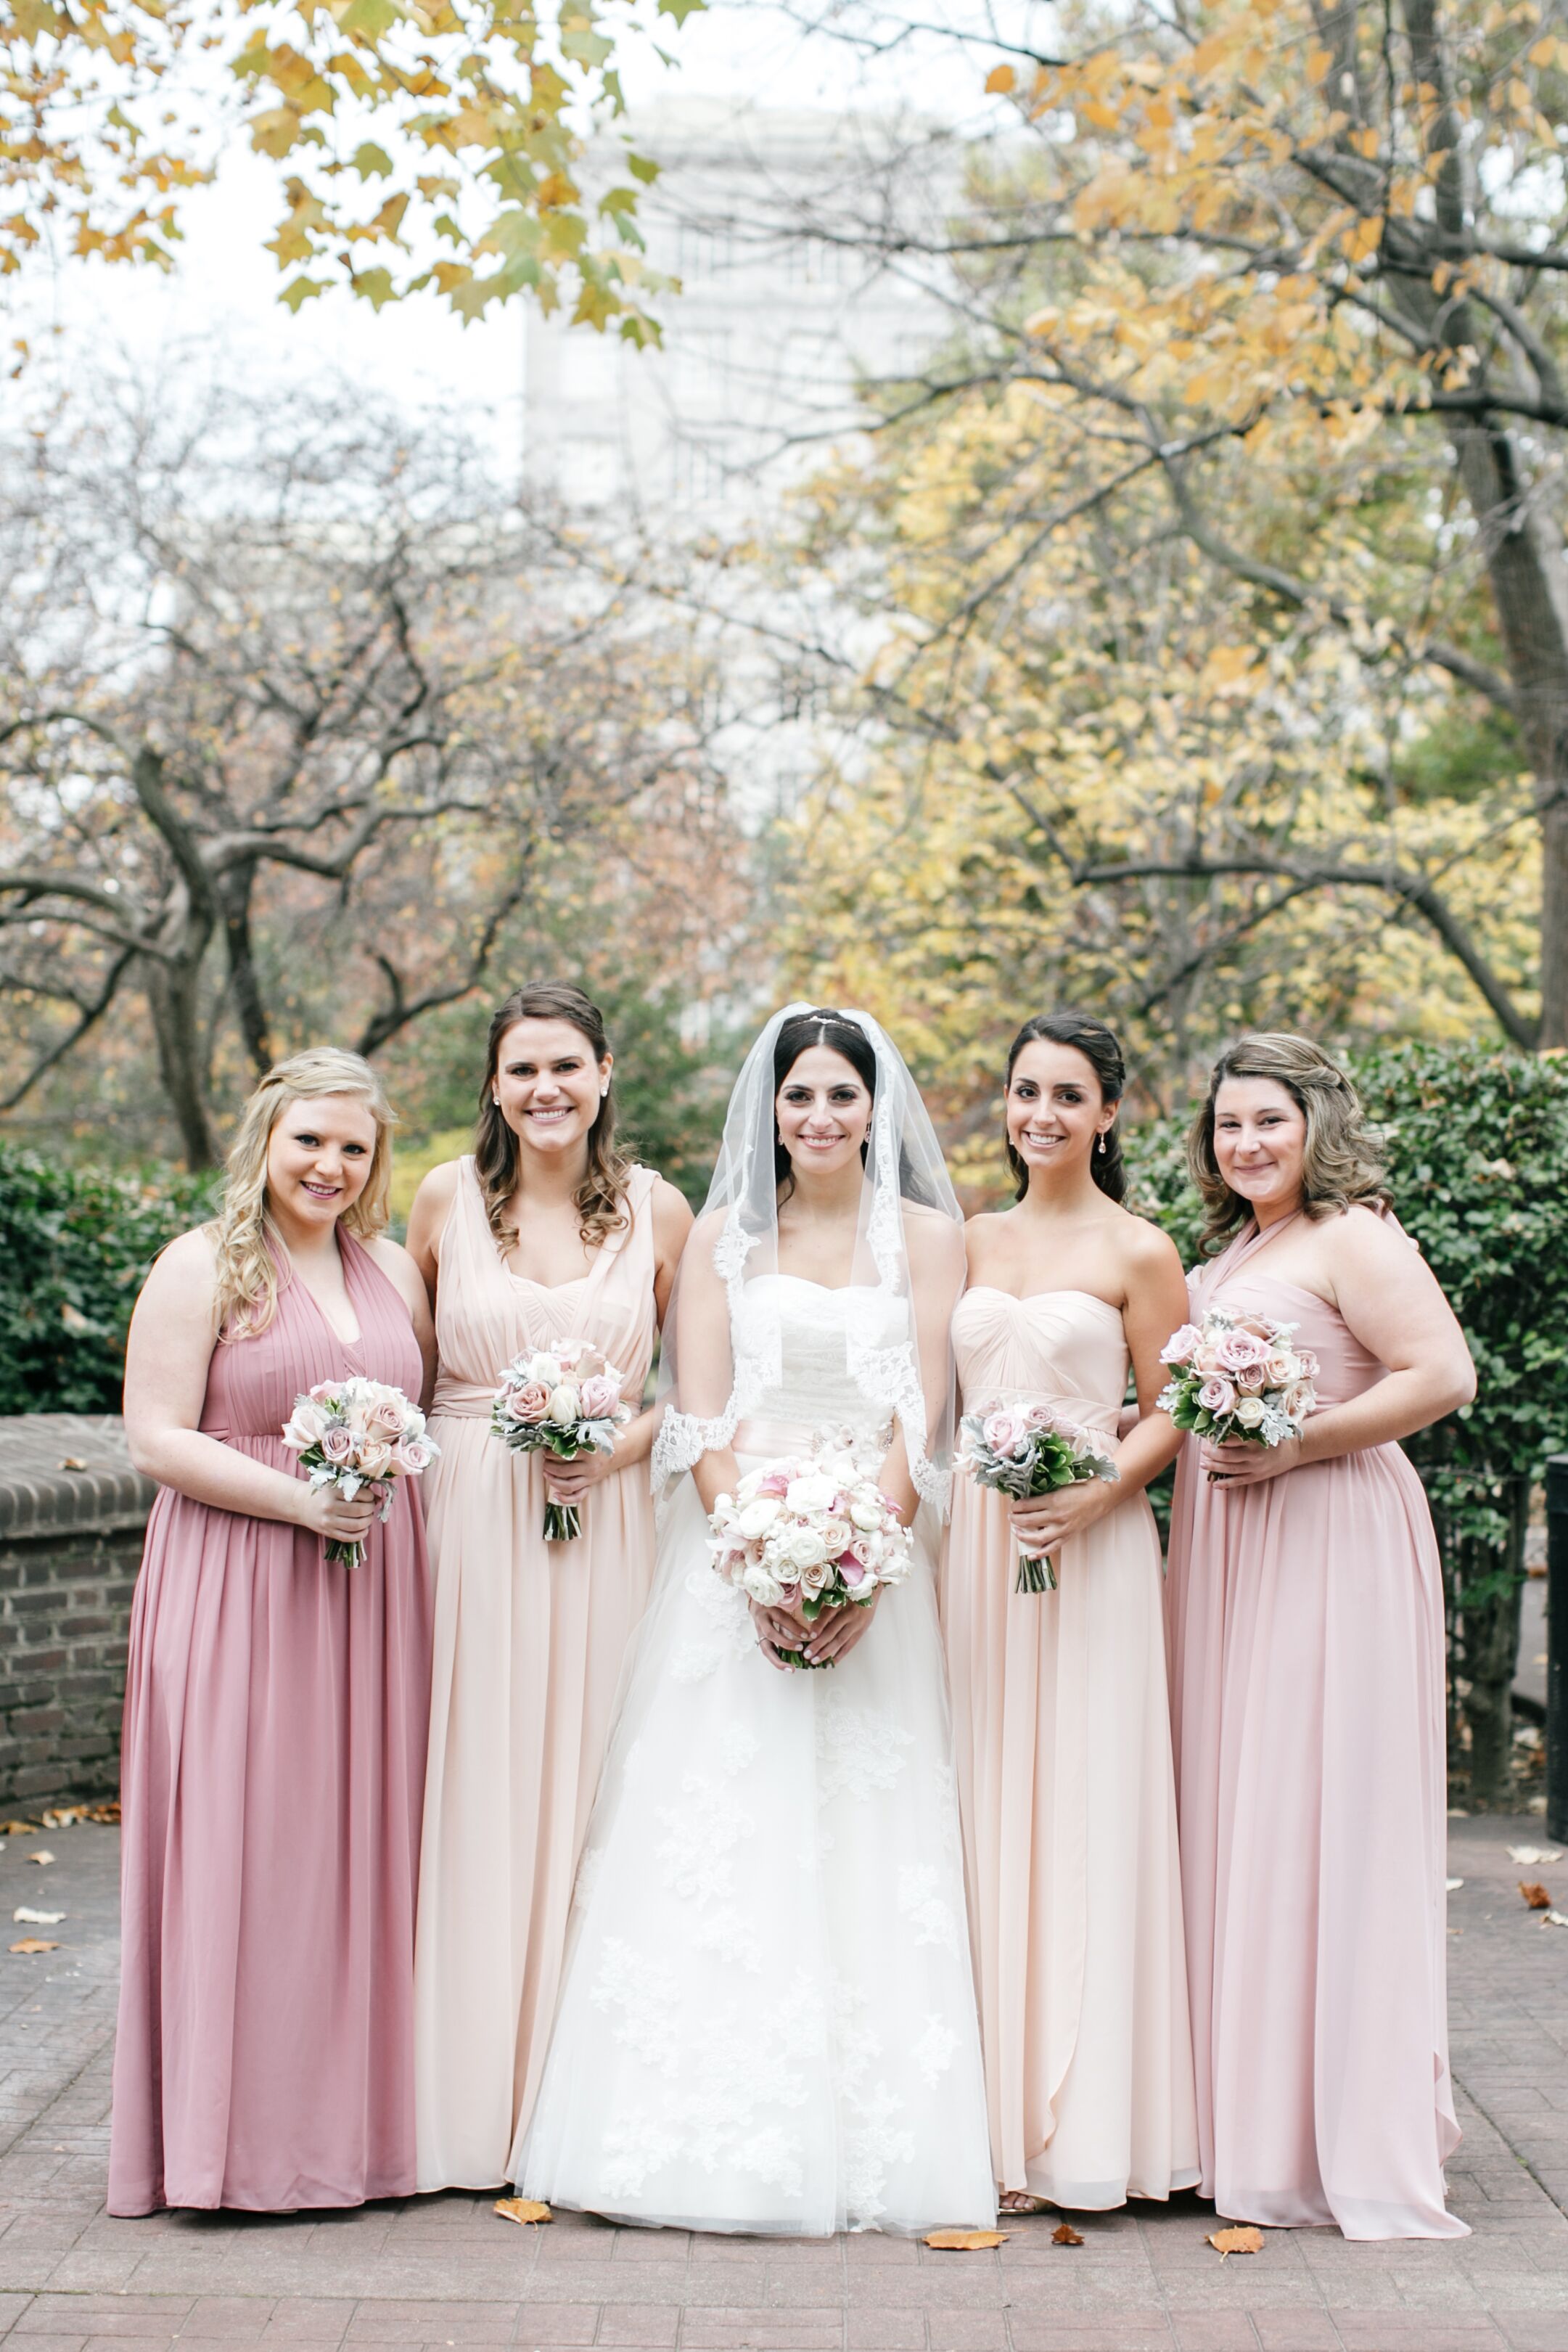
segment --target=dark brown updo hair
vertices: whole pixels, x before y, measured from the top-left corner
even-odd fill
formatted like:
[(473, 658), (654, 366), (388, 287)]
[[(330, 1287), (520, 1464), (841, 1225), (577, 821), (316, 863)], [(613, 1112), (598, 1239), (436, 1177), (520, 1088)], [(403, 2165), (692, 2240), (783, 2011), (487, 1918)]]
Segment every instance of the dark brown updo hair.
[(1207, 1212), (1199, 1253), (1207, 1255), (1254, 1214), (1249, 1203), (1231, 1190), (1220, 1172), (1214, 1143), (1217, 1096), (1227, 1078), (1272, 1080), (1291, 1097), (1303, 1115), (1306, 1129), (1301, 1176), (1301, 1208), (1309, 1220), (1321, 1220), (1363, 1203), (1383, 1212), (1390, 1203), (1384, 1180), (1381, 1140), (1369, 1126), (1351, 1077), (1312, 1040), (1294, 1033), (1255, 1033), (1242, 1036), (1223, 1051), (1214, 1065), (1206, 1098), (1188, 1134), (1188, 1165)]
[[(528, 1018), (567, 1022), (581, 1034), (597, 1066), (610, 1052), (601, 1012), (579, 987), (566, 982), (530, 982), (516, 990), (497, 1007), (490, 1022), (475, 1145), (475, 1160), (490, 1230), (503, 1256), (514, 1246), (517, 1234), (504, 1214), (518, 1184), (518, 1139), (493, 1098), (502, 1040), (511, 1026)], [(615, 1149), (616, 1102), (612, 1080), (587, 1139), (588, 1168), (574, 1197), (583, 1244), (591, 1250), (629, 1222), (624, 1203), (632, 1163)]]
[[(1023, 1049), (1032, 1042), (1050, 1042), (1074, 1049), (1091, 1064), (1104, 1103), (1119, 1104), (1125, 1090), (1126, 1072), (1120, 1043), (1110, 1027), (1088, 1015), (1070, 1010), (1035, 1016), (1021, 1025), (1009, 1051), (1005, 1085), (1009, 1093), (1016, 1064)], [(1092, 1150), (1091, 1165), (1094, 1183), (1118, 1204), (1125, 1199), (1126, 1181), (1118, 1121), (1114, 1121)], [(1017, 1184), (1016, 1199), (1021, 1201), (1029, 1190), (1029, 1168), (1008, 1138), (1006, 1144), (1007, 1161)]]
[[(822, 1045), (839, 1054), (854, 1068), (874, 1102), (877, 1082), (876, 1055), (870, 1038), (861, 1026), (832, 1008), (816, 1008), (782, 1022), (776, 1039), (773, 1064), (773, 1089), (775, 1101), (796, 1062), (806, 1051)], [(775, 1125), (774, 1148), (776, 1182), (779, 1186), (793, 1189), (793, 1164)], [(869, 1139), (860, 1147), (862, 1167), (867, 1158)]]

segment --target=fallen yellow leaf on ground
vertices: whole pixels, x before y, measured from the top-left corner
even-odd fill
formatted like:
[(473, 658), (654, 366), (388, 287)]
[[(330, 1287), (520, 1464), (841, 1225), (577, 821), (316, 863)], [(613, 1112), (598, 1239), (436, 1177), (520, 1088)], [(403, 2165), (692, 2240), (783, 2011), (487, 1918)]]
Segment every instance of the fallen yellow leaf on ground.
[(39, 1824), (17, 1819), (0, 1822), (0, 1836), (26, 1836), (38, 1833)]
[(45, 1849), (35, 1853), (26, 1857), (29, 1862), (41, 1865), (47, 1865), (53, 1864), (55, 1857), (51, 1851)]
[(58, 1943), (29, 1937), (13, 1943), (9, 1948), (11, 1953), (27, 1955), (51, 1952), (59, 1948)]
[(1552, 1907), (1552, 1897), (1543, 1884), (1520, 1881), (1519, 1891), (1526, 1905), (1532, 1910), (1545, 1910)]
[(1228, 2227), (1209, 2234), (1207, 2242), (1225, 2258), (1234, 2253), (1256, 2253), (1262, 2251), (1264, 2243), (1262, 2232), (1256, 2227), (1248, 2225)]
[(1063, 2220), (1052, 2233), (1052, 2241), (1054, 2244), (1068, 2246), (1082, 2245), (1084, 2242), (1083, 2236), (1068, 2221)]
[(521, 2224), (543, 2223), (552, 2221), (554, 2217), (551, 2209), (546, 2204), (518, 2197), (496, 2200), (494, 2210), (498, 2216)]
[(924, 2242), (929, 2247), (941, 2251), (980, 2251), (993, 2249), (1005, 2242), (1009, 2233), (994, 2231), (938, 2230), (926, 2234)]

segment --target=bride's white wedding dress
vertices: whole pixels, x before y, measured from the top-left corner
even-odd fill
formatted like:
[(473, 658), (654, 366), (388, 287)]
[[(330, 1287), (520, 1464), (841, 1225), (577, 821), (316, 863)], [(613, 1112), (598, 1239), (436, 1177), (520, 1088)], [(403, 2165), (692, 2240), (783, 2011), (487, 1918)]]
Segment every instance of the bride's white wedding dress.
[[(964, 1905), (961, 1854), (929, 1529), (917, 1523), (917, 1559), (906, 1582), (885, 1594), (858, 1646), (836, 1667), (780, 1673), (760, 1654), (746, 1602), (710, 1566), (702, 1504), (690, 1476), (681, 1478), (662, 1529), (658, 1568), (580, 1874), (572, 1946), (543, 2085), (513, 2170), (526, 2196), (643, 2223), (796, 2235), (989, 2222), (995, 2201)], [(879, 1286), (829, 1290), (798, 1276), (768, 1273), (740, 1289), (731, 1337), (737, 1361), (754, 1353), (744, 1321), (764, 1316), (778, 1337), (780, 1377), (756, 1396), (734, 1439), (742, 1467), (796, 1450), (828, 1425), (883, 1440), (845, 1360), (908, 1341), (909, 1303)]]

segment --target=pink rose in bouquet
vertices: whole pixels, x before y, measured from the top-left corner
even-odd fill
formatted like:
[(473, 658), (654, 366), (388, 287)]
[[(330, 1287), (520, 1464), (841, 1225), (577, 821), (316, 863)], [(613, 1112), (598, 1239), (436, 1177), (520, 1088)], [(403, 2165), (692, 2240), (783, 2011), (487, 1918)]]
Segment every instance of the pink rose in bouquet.
[[(384, 1522), (391, 1512), (395, 1479), (421, 1474), (440, 1451), (427, 1431), (423, 1414), (394, 1386), (355, 1376), (343, 1381), (320, 1382), (297, 1400), (282, 1435), (285, 1445), (297, 1452), (312, 1486), (334, 1485), (348, 1500), (364, 1491)], [(363, 1544), (327, 1542), (325, 1559), (352, 1568), (364, 1559)]]

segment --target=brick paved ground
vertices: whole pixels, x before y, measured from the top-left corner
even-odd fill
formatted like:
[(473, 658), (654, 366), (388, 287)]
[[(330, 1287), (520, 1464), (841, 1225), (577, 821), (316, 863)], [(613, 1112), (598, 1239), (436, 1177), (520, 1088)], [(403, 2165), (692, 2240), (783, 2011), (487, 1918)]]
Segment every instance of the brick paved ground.
[[(57, 1930), (13, 1929), (0, 1946), (0, 2329), (18, 2338), (8, 2352), (164, 2352), (165, 2347), (297, 2347), (303, 2352), (509, 2346), (525, 2352), (596, 2346), (645, 2352), (1469, 2352), (1475, 2347), (1568, 2352), (1568, 1930), (1539, 1926), (1519, 1901), (1508, 1842), (1543, 1843), (1540, 1821), (1452, 1822), (1451, 1963), (1454, 2057), (1466, 2142), (1449, 2175), (1453, 2200), (1475, 2234), (1458, 2242), (1350, 2246), (1330, 2231), (1269, 2232), (1260, 2256), (1222, 2261), (1203, 2242), (1213, 2216), (1194, 2200), (1084, 2221), (1082, 2248), (1054, 2248), (1049, 2221), (1019, 2223), (1000, 2254), (942, 2255), (905, 2242), (863, 2237), (815, 2245), (622, 2231), (573, 2216), (529, 2231), (496, 2219), (488, 2199), (455, 2195), (328, 2217), (176, 2216), (111, 2221), (102, 2210), (113, 2000), (115, 1832), (79, 1825), (0, 1851), (0, 1900), (68, 1912)], [(44, 1958), (8, 1957), (3, 1945), (27, 1931), (58, 1935), (62, 1949)], [(1568, 1862), (1533, 1871), (1568, 1909)], [(42, 1870), (26, 1860), (43, 1843), (58, 1859)]]

